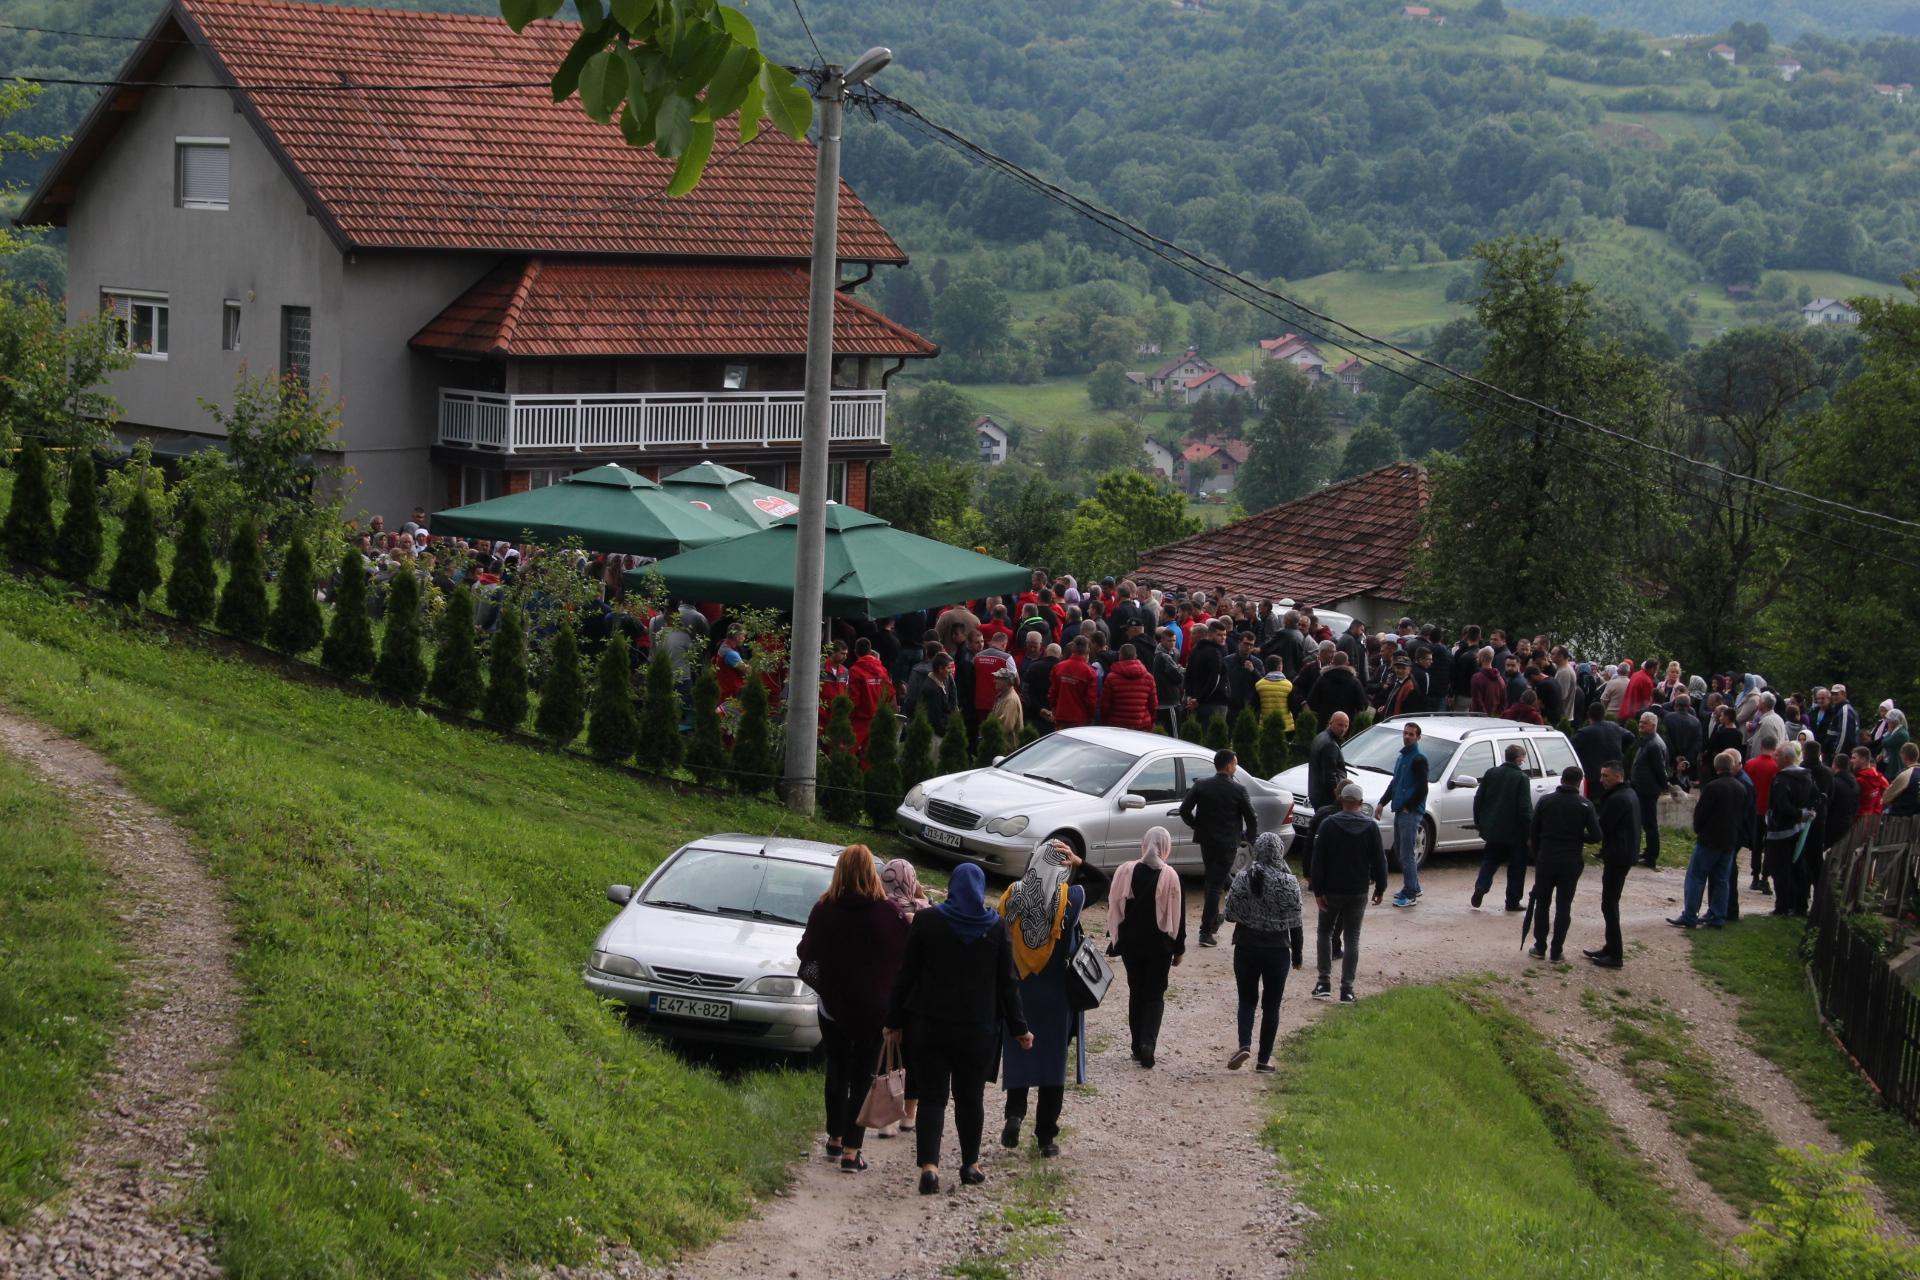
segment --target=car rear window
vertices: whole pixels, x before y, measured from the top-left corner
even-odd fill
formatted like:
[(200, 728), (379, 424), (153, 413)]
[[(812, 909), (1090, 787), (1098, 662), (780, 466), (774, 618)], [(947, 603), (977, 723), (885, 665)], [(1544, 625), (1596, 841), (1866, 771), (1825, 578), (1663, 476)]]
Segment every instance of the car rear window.
[(729, 851), (694, 847), (683, 850), (647, 887), (642, 900), (650, 905), (804, 925), (813, 906), (830, 885), (832, 867)]

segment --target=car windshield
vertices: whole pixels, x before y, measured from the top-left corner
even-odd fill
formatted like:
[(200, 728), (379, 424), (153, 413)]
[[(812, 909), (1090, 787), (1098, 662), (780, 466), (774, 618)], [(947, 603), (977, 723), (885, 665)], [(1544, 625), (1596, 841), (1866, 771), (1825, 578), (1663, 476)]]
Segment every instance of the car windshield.
[[(1342, 744), (1343, 757), (1348, 767), (1391, 774), (1397, 756), (1403, 745), (1401, 724), (1375, 724)], [(1460, 745), (1456, 742), (1437, 738), (1422, 738), (1421, 749), (1428, 759), (1429, 778), (1437, 779), (1441, 777)]]
[(683, 850), (647, 887), (642, 901), (651, 906), (804, 925), (813, 905), (828, 888), (833, 867), (769, 857), (696, 847)]
[(1135, 755), (1056, 734), (1044, 737), (1016, 752), (1002, 761), (997, 768), (1088, 795), (1101, 796), (1110, 791), (1139, 757)]

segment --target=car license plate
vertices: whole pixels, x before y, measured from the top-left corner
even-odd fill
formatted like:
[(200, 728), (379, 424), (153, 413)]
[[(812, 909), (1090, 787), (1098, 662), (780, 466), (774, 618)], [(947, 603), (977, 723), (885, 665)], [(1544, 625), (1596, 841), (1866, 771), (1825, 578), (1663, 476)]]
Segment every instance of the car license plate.
[(957, 849), (962, 846), (961, 837), (956, 833), (948, 832), (932, 826), (923, 825), (923, 838), (929, 842), (945, 847)]
[(655, 993), (650, 997), (649, 1006), (651, 1013), (713, 1021), (730, 1021), (732, 1008), (729, 1002), (693, 998)]

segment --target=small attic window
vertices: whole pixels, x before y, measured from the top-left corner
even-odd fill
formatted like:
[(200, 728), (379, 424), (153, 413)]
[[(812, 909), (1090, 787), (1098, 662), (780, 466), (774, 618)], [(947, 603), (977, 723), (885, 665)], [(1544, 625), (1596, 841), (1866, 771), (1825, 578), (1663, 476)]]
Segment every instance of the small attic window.
[(230, 150), (228, 139), (200, 138), (177, 138), (176, 143), (176, 203), (180, 208), (224, 211), (230, 207)]

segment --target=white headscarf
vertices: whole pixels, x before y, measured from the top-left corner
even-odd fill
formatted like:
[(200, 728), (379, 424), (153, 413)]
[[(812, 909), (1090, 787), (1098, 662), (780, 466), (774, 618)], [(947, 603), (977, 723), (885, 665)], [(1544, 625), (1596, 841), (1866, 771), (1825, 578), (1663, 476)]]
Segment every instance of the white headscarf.
[(1141, 845), (1142, 852), (1140, 861), (1149, 868), (1157, 872), (1166, 866), (1165, 858), (1171, 852), (1172, 844), (1170, 832), (1164, 827), (1156, 826), (1146, 832)]

